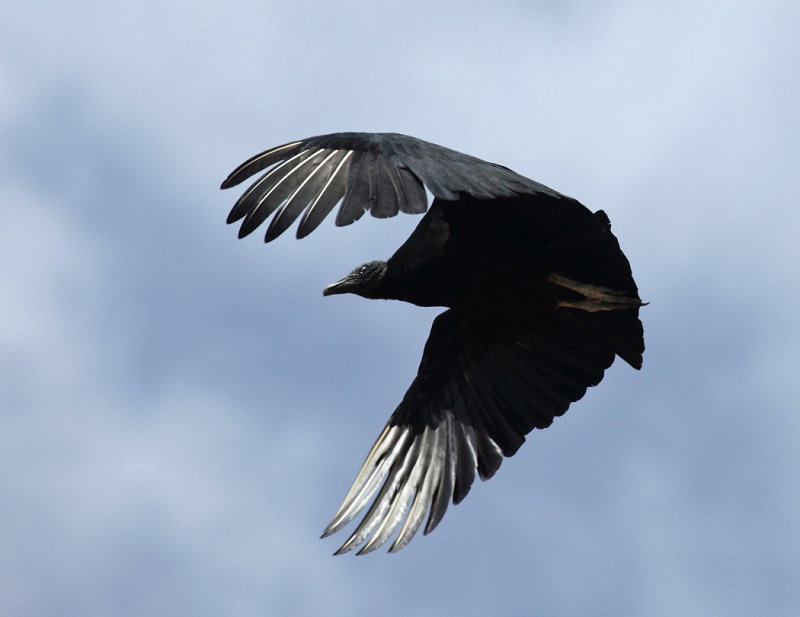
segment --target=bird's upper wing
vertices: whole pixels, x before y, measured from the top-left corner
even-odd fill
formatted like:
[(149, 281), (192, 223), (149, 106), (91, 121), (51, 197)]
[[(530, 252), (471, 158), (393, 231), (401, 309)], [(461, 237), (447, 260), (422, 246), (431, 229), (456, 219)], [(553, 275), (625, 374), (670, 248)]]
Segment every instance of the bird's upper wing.
[(483, 199), (538, 193), (560, 196), (557, 192), (501, 166), (434, 144), (405, 135), (385, 133), (340, 133), (309, 138), (285, 144), (256, 155), (235, 169), (221, 185), (223, 189), (234, 186), (257, 173), (267, 169), (241, 196), (228, 216), (228, 224), (244, 218), (239, 233), (239, 238), (249, 234), (277, 210), (266, 232), (265, 240), (270, 241), (282, 233), (303, 213), (297, 232), (298, 239), (312, 232), (341, 199), (336, 225), (346, 225), (358, 220), (367, 209), (375, 217), (391, 217), (399, 212), (422, 213), (428, 209), (425, 185), (437, 199), (455, 200), (461, 192)]
[[(573, 402), (581, 398), (588, 387), (598, 384), (615, 357), (613, 342), (595, 334), (614, 324), (603, 322), (612, 312), (590, 312), (563, 308), (538, 315), (504, 315), (474, 319), (452, 308), (436, 317), (415, 380), (374, 445), (343, 502), (323, 536), (341, 529), (373, 501), (361, 523), (337, 553), (343, 553), (364, 544), (359, 553), (369, 552), (384, 544), (399, 527), (400, 531), (389, 551), (396, 551), (408, 544), (429, 511), (425, 532), (430, 532), (441, 520), (451, 499), (456, 504), (467, 495), (477, 470), (483, 480), (493, 476), (504, 457), (513, 455), (533, 428), (545, 428)], [(631, 336), (640, 336), (641, 328), (636, 309), (613, 312), (626, 314)]]

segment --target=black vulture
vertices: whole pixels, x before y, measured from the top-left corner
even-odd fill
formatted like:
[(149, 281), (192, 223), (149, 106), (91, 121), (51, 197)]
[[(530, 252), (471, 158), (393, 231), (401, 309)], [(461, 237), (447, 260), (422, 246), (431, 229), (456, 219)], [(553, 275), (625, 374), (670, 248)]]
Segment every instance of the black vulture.
[[(375, 443), (323, 537), (336, 532), (367, 508), (364, 518), (337, 554), (361, 547), (359, 554), (377, 549), (397, 532), (389, 551), (401, 550), (413, 537), (427, 514), (426, 535), (439, 524), (451, 499), (455, 505), (467, 495), (477, 472), (484, 481), (496, 472), (504, 457), (513, 456), (533, 428), (543, 429), (600, 380), (617, 355), (637, 370), (642, 365), (643, 329), (638, 316), (641, 300), (629, 266), (603, 210), (593, 213), (577, 201), (499, 165), (408, 136), (376, 133), (337, 133), (290, 142), (254, 156), (231, 173), (220, 188), (229, 188), (266, 169), (231, 208), (228, 224), (243, 219), (238, 237), (246, 236), (274, 213), (264, 240), (274, 240), (301, 215), (296, 237), (309, 235), (341, 200), (335, 224), (348, 225), (368, 211), (375, 217), (391, 217), (400, 212), (425, 215), (406, 242), (386, 261), (373, 261), (358, 267), (343, 279), (324, 288), (323, 295), (353, 293), (368, 298), (396, 299), (422, 306), (441, 306), (447, 309), (435, 318), (416, 377)], [(429, 209), (425, 186), (435, 197)]]

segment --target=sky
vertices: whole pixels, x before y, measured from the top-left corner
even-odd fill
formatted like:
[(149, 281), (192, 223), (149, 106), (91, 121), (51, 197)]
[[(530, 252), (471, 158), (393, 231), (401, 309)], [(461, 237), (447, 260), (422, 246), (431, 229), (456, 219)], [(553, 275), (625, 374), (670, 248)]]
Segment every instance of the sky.
[[(370, 2), (55, 2), (45, 0), (4, 7), (0, 31), (0, 615), (33, 616), (486, 615), (800, 615), (800, 382), (796, 375), (800, 345), (796, 184), (800, 154), (800, 9), (796, 2)], [(603, 381), (545, 431), (536, 431), (490, 482), (479, 483), (433, 532), (394, 555), (331, 556), (347, 535), (319, 540), (367, 452), (413, 378), (436, 310), (342, 296), (323, 298), (320, 290), (364, 261), (388, 257), (419, 221), (410, 215), (335, 228), (332, 217), (301, 242), (288, 233), (269, 245), (223, 224), (238, 192), (217, 190), (227, 173), (252, 154), (286, 141), (342, 130), (403, 132), (502, 164), (608, 213), (644, 299), (645, 358), (639, 373), (617, 360)]]

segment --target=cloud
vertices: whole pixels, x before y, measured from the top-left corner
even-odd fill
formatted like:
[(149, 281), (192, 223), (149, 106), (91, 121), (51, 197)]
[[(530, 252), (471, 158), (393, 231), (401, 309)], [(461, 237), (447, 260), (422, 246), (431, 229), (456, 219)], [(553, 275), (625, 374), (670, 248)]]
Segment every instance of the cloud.
[[(0, 451), (3, 534), (0, 611), (12, 614), (343, 614), (379, 612), (674, 614), (788, 613), (797, 605), (798, 519), (794, 354), (798, 344), (792, 269), (798, 220), (792, 183), (797, 155), (796, 8), (789, 3), (665, 6), (507, 3), (460, 5), (259, 4), (230, 7), (174, 2), (117, 7), (45, 3), (15, 7), (0, 28), (0, 79), (7, 94), (0, 103), (0, 173), (6, 206), (0, 210)], [(414, 375), (435, 309), (321, 296), (321, 288), (365, 260), (388, 256), (417, 223), (412, 216), (335, 228), (329, 220), (303, 242), (284, 237), (266, 247), (256, 237), (239, 242), (222, 221), (237, 194), (216, 190), (226, 173), (251, 153), (283, 141), (335, 130), (401, 130), (501, 163), (607, 211), (649, 305), (643, 312), (648, 350), (640, 374), (619, 365), (548, 431), (537, 431), (491, 482), (479, 484), (434, 533), (393, 556), (333, 560), (336, 539), (317, 540), (365, 453)]]

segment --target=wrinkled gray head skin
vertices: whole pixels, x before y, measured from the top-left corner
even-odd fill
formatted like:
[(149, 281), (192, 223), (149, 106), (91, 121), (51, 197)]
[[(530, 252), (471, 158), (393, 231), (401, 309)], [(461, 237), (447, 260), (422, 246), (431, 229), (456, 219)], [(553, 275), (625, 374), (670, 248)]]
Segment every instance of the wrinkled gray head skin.
[(326, 296), (337, 294), (350, 293), (356, 294), (366, 298), (376, 298), (376, 288), (385, 275), (387, 266), (386, 262), (382, 261), (371, 261), (356, 268), (344, 278), (339, 281), (326, 286), (323, 290), (323, 295)]

